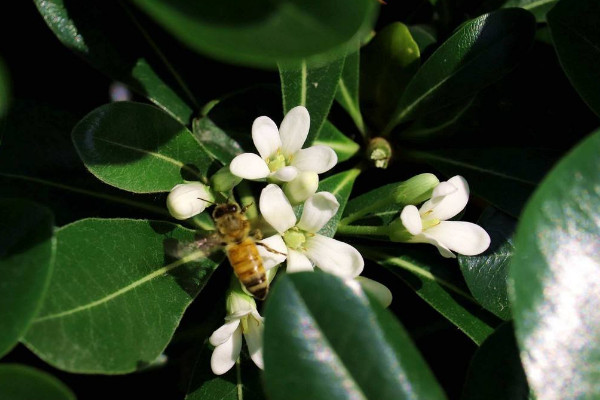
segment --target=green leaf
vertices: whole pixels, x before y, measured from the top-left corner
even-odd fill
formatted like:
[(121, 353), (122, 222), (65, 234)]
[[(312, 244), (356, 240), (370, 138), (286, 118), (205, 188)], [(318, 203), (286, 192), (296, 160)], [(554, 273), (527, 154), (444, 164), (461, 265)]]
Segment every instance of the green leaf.
[[(9, 105), (10, 93), (11, 92), (10, 87), (10, 81), (7, 68), (5, 67), (4, 62), (0, 58), (0, 118), (4, 116), (4, 115), (8, 109)], [(3, 137), (0, 134), (0, 144)]]
[(398, 133), (398, 137), (402, 137), (405, 140), (413, 142), (421, 143), (425, 142), (432, 143), (437, 139), (443, 137), (448, 137), (456, 127), (461, 119), (471, 108), (476, 97), (472, 97), (457, 102), (437, 111), (417, 119), (405, 130)]
[(184, 94), (176, 93), (171, 87), (177, 87), (181, 92), (185, 90), (178, 87), (181, 82), (148, 35), (122, 3), (98, 0), (84, 2), (57, 0), (35, 0), (36, 6), (46, 23), (61, 42), (67, 47), (115, 80), (121, 81), (166, 111), (183, 124), (189, 123), (192, 113), (190, 106), (182, 98)]
[(264, 337), (265, 387), (270, 399), (301, 400), (370, 399), (445, 399), (444, 394), (431, 372), (398, 321), (375, 301), (371, 302), (363, 295), (358, 296), (336, 276), (316, 272), (285, 274), (278, 280), (266, 304)]
[(312, 64), (304, 60), (297, 63), (279, 64), (284, 113), (286, 114), (293, 108), (297, 106), (305, 106), (309, 111), (311, 122), (306, 144), (311, 144), (317, 137), (328, 116), (337, 88), (338, 82), (341, 76), (344, 64), (344, 56), (325, 64)]
[(73, 140), (79, 154), (88, 169), (99, 179), (106, 183), (122, 189), (137, 193), (165, 192), (171, 190), (175, 185), (187, 180), (205, 181), (211, 159), (194, 138), (190, 131), (168, 115), (155, 107), (138, 103), (124, 102), (116, 102), (99, 107), (82, 119), (75, 127), (72, 134)]
[(525, 9), (532, 13), (535, 17), (537, 22), (546, 22), (546, 15), (554, 6), (558, 0), (508, 0), (503, 4), (502, 8), (519, 7)]
[(325, 191), (333, 194), (336, 198), (340, 205), (338, 211), (319, 232), (321, 234), (329, 237), (333, 237), (336, 231), (337, 227), (342, 215), (356, 179), (360, 173), (360, 170), (356, 169), (351, 169), (332, 176), (320, 182), (318, 188), (317, 192)]
[(472, 340), (477, 344), (481, 344), (494, 330), (499, 321), (492, 315), (483, 310), (468, 292), (459, 276), (455, 276), (454, 263), (441, 257), (433, 248), (420, 251), (409, 248), (414, 245), (398, 245), (393, 248), (372, 248), (360, 247), (361, 254), (387, 268), (396, 275), (410, 287), (424, 300), (467, 335)]
[(542, 182), (528, 203), (520, 220), (515, 238), (515, 252), (510, 268), (510, 297), (522, 361), (530, 384), (538, 399), (594, 399), (600, 397), (599, 375), (600, 367), (600, 254), (599, 250), (600, 224), (600, 164), (597, 157), (600, 152), (600, 130), (597, 130), (565, 156)]
[(488, 232), (491, 238), (490, 247), (482, 254), (475, 256), (458, 255), (459, 264), (467, 285), (473, 296), (482, 306), (504, 320), (511, 320), (511, 314), (507, 290), (508, 269), (514, 250), (512, 237), (516, 226), (516, 220), (489, 206), (484, 212), (477, 223)]
[(25, 333), (31, 321), (41, 305), (52, 271), (54, 254), (56, 249), (56, 242), (53, 236), (54, 222), (53, 215), (48, 209), (30, 201), (19, 199), (0, 199), (0, 282), (0, 318), (2, 325), (0, 332), (0, 357), (10, 351), (13, 347)]
[(523, 206), (541, 179), (554, 163), (556, 159), (556, 153), (548, 150), (521, 148), (479, 148), (477, 149), (457, 149), (437, 150), (426, 152), (411, 151), (406, 153), (410, 157), (428, 164), (436, 168), (449, 177), (456, 175), (462, 175), (470, 184), (471, 192), (477, 194), (503, 211), (517, 218)]
[(411, 35), (413, 39), (418, 45), (420, 54), (423, 54), (426, 49), (431, 45), (436, 43), (437, 41), (432, 28), (428, 26), (424, 25), (413, 25), (408, 27)]
[(224, 165), (229, 164), (234, 157), (244, 152), (240, 145), (211, 120), (209, 117), (202, 117), (194, 120), (192, 125), (194, 137), (211, 156), (213, 158), (219, 161)]
[(276, 62), (294, 62), (307, 57), (337, 50), (341, 56), (348, 48), (353, 47), (371, 30), (378, 4), (370, 0), (358, 0), (351, 3), (340, 0), (307, 1), (289, 0), (268, 1), (264, 0), (249, 2), (242, 0), (226, 2), (217, 1), (189, 2), (182, 0), (169, 1), (161, 0), (134, 0), (139, 6), (171, 33), (194, 50), (224, 61), (255, 66), (274, 67)]
[(185, 310), (210, 277), (217, 264), (218, 258), (201, 258), (202, 254), (194, 253), (179, 259), (169, 258), (167, 249), (176, 241), (194, 240), (194, 232), (169, 223), (140, 220), (115, 219), (111, 220), (87, 219), (62, 227), (56, 234), (58, 244), (54, 271), (45, 301), (24, 340), (27, 347), (49, 364), (67, 371), (81, 373), (128, 373), (152, 363), (166, 347)]
[(75, 400), (76, 398), (69, 388), (60, 381), (47, 373), (41, 371), (24, 365), (14, 364), (0, 364), (0, 397), (4, 400), (30, 400), (34, 399), (53, 400)]
[(486, 340), (476, 352), (470, 365), (461, 400), (528, 400), (530, 392), (524, 372), (519, 357), (519, 352), (514, 335), (512, 323), (504, 323), (491, 335)]
[(361, 50), (361, 76), (360, 80), (361, 104), (367, 120), (378, 133), (388, 124), (408, 83), (416, 72), (420, 64), (420, 51), (418, 45), (413, 39), (407, 26), (399, 22), (395, 22), (385, 27)]
[(561, 64), (571, 83), (585, 102), (596, 114), (600, 117), (600, 72), (598, 68), (600, 61), (600, 31), (597, 24), (600, 13), (600, 3), (595, 0), (560, 0), (548, 15), (548, 21), (555, 47)]
[(342, 73), (339, 80), (335, 98), (350, 115), (361, 134), (365, 134), (365, 128), (363, 118), (360, 110), (359, 99), (359, 87), (360, 51), (358, 50), (351, 52), (346, 56)]
[(260, 370), (245, 353), (242, 353), (240, 363), (235, 365), (230, 371), (222, 375), (218, 376), (213, 373), (210, 366), (210, 362), (212, 351), (206, 343), (201, 349), (192, 373), (185, 400), (238, 400), (241, 398), (245, 400), (260, 400), (264, 399), (260, 377)]
[(329, 146), (336, 152), (338, 159), (338, 163), (349, 159), (359, 151), (360, 147), (357, 143), (350, 139), (337, 129), (333, 124), (326, 120), (318, 136), (313, 143), (314, 146), (319, 144)]
[(392, 120), (385, 130), (390, 132), (397, 124), (437, 110), (470, 96), (487, 86), (515, 67), (529, 50), (533, 42), (535, 33), (535, 20), (529, 12), (521, 9), (505, 9), (481, 16), (464, 24), (460, 29), (438, 48), (424, 64), (409, 83), (400, 100)]

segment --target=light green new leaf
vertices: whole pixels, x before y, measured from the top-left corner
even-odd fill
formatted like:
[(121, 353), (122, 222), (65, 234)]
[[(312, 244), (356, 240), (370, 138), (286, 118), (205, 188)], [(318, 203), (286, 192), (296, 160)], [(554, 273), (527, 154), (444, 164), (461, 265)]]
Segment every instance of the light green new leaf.
[(359, 89), (360, 51), (357, 49), (346, 56), (342, 73), (339, 80), (335, 98), (348, 113), (353, 120), (361, 134), (365, 134), (365, 128), (363, 118), (360, 110), (359, 99)]
[(548, 20), (554, 44), (561, 64), (571, 83), (586, 103), (600, 117), (600, 68), (600, 31), (598, 27), (598, 19), (600, 15), (600, 3), (596, 0), (560, 0), (548, 15)]
[(52, 213), (44, 207), (26, 200), (18, 199), (1, 199), (0, 204), (0, 320), (0, 357), (10, 351), (13, 347), (25, 333), (31, 321), (40, 307), (48, 285), (52, 270), (56, 244), (53, 234), (54, 226), (54, 221)]
[(565, 156), (542, 182), (528, 203), (520, 220), (515, 238), (515, 251), (510, 267), (510, 297), (522, 361), (531, 387), (538, 399), (600, 399), (600, 265), (600, 165), (597, 158), (600, 153), (600, 131), (599, 129)]
[(279, 64), (284, 113), (286, 114), (293, 108), (297, 106), (304, 106), (308, 109), (310, 116), (310, 128), (305, 147), (310, 144), (317, 138), (322, 127), (326, 120), (337, 89), (338, 82), (341, 76), (345, 58), (342, 57), (325, 64), (311, 64), (304, 60), (297, 63)]
[(190, 131), (167, 114), (155, 107), (139, 103), (125, 102), (116, 102), (99, 107), (86, 116), (75, 126), (72, 135), (75, 146), (86, 167), (99, 179), (108, 184), (126, 190), (137, 193), (163, 192), (170, 191), (175, 185), (187, 180), (205, 181), (207, 171), (212, 161), (210, 157), (194, 138)]
[(434, 52), (418, 71), (408, 85), (396, 108), (393, 119), (386, 127), (385, 132), (389, 132), (398, 124), (437, 110), (470, 96), (497, 80), (517, 65), (528, 51), (533, 42), (535, 33), (535, 20), (529, 12), (521, 9), (505, 9), (480, 16), (466, 23)]
[(504, 320), (511, 320), (511, 314), (507, 290), (508, 269), (514, 250), (514, 246), (512, 238), (516, 224), (516, 220), (489, 206), (484, 212), (478, 221), (479, 225), (487, 231), (491, 238), (491, 245), (484, 253), (474, 256), (458, 255), (459, 264), (468, 287), (476, 300), (485, 308)]
[(413, 39), (407, 26), (399, 22), (395, 22), (382, 29), (361, 51), (361, 74), (360, 81), (361, 103), (367, 122), (379, 132), (388, 124), (408, 83), (416, 72), (420, 64), (420, 51), (418, 45)]
[(471, 361), (461, 400), (530, 400), (530, 392), (519, 356), (519, 351), (514, 334), (512, 323), (508, 322), (502, 325), (493, 333), (489, 336), (477, 351)]
[(313, 143), (313, 145), (325, 145), (331, 147), (335, 152), (338, 158), (338, 163), (348, 160), (357, 153), (360, 147), (357, 143), (350, 139), (337, 129), (333, 124), (326, 120), (318, 136)]
[(503, 4), (502, 8), (519, 7), (525, 9), (532, 13), (535, 17), (537, 22), (546, 22), (546, 15), (554, 6), (558, 0), (508, 0)]
[(371, 301), (363, 295), (356, 295), (352, 289), (335, 276), (317, 272), (285, 274), (276, 283), (266, 303), (264, 341), (265, 387), (270, 399), (281, 400), (394, 399), (445, 399), (445, 395), (429, 369), (399, 322), (375, 301)]
[(53, 400), (75, 400), (76, 398), (72, 391), (60, 381), (52, 376), (46, 373), (28, 366), (16, 364), (0, 364), (0, 398), (4, 400), (30, 400), (34, 399)]
[(350, 3), (342, 0), (275, 0), (257, 0), (250, 2), (246, 0), (237, 0), (225, 2), (216, 0), (197, 2), (191, 2), (183, 0), (135, 0), (136, 4), (180, 40), (195, 50), (215, 58), (229, 62), (264, 67), (275, 67), (275, 62), (296, 62), (308, 57), (328, 52), (337, 52), (343, 56), (348, 48), (355, 47), (371, 28), (377, 9), (377, 3), (371, 0), (357, 0)]
[[(36, 7), (52, 31), (63, 44), (104, 73), (116, 80), (122, 82), (166, 111), (183, 124), (189, 123), (192, 113), (190, 105), (183, 99), (185, 88), (180, 88), (180, 82), (150, 38), (123, 4), (117, 2), (97, 0), (83, 2), (59, 0), (35, 0)], [(176, 93), (172, 88), (176, 87), (181, 93)]]
[(334, 195), (339, 203), (340, 206), (337, 212), (319, 232), (321, 234), (326, 236), (333, 237), (336, 231), (340, 219), (343, 213), (354, 183), (360, 172), (358, 169), (352, 169), (332, 176), (320, 182), (317, 192), (325, 191)]
[(27, 347), (44, 360), (55, 367), (72, 372), (114, 374), (131, 372), (152, 363), (166, 347), (185, 310), (210, 277), (220, 257), (207, 258), (199, 251), (174, 260), (169, 254), (176, 242), (194, 240), (194, 232), (172, 224), (142, 220), (118, 220), (86, 219), (66, 226), (57, 231), (57, 251), (53, 276), (42, 308), (33, 322), (24, 340)]
[(410, 244), (406, 245), (396, 244), (395, 248), (368, 247), (360, 248), (361, 254), (387, 268), (405, 282), (419, 296), (462, 331), (477, 344), (481, 344), (493, 331), (500, 321), (486, 311), (472, 298), (460, 277), (455, 271), (455, 264), (441, 257), (434, 248), (424, 249), (411, 248), (419, 245)]

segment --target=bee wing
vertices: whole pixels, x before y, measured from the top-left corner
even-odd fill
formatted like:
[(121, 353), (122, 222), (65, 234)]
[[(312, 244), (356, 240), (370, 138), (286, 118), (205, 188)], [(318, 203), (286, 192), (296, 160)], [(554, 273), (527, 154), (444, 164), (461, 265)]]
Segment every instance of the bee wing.
[(212, 235), (205, 237), (199, 237), (192, 241), (184, 242), (173, 239), (166, 239), (164, 245), (165, 253), (170, 256), (179, 259), (196, 252), (203, 251), (207, 257), (209, 255), (214, 251), (221, 246), (221, 239), (216, 235)]

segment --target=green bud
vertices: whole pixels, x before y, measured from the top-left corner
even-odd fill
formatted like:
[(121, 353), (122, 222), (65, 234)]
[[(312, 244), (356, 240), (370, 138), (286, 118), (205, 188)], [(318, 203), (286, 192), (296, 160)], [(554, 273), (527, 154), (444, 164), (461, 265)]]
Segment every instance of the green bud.
[(392, 150), (391, 146), (387, 140), (381, 137), (376, 137), (371, 140), (368, 146), (367, 151), (368, 158), (373, 162), (376, 168), (386, 169), (389, 163), (389, 161), (392, 155)]
[(237, 317), (245, 315), (250, 313), (257, 308), (256, 303), (253, 297), (245, 293), (241, 290), (229, 290), (227, 294), (226, 302), (226, 306), (228, 317)]
[(430, 173), (425, 173), (413, 177), (397, 185), (393, 190), (394, 202), (403, 206), (408, 205), (415, 205), (431, 198), (433, 190), (439, 183), (439, 181), (436, 176)]
[(389, 230), (389, 237), (391, 241), (396, 242), (406, 242), (410, 240), (413, 236), (404, 226), (400, 218), (397, 218), (391, 222), (388, 226)]
[(234, 175), (230, 172), (229, 166), (224, 166), (211, 176), (210, 180), (211, 186), (214, 191), (221, 192), (228, 192), (234, 187), (242, 181), (242, 179)]
[(285, 195), (292, 205), (300, 204), (317, 192), (319, 181), (318, 174), (313, 171), (304, 171), (299, 173), (295, 179), (283, 185), (283, 190)]

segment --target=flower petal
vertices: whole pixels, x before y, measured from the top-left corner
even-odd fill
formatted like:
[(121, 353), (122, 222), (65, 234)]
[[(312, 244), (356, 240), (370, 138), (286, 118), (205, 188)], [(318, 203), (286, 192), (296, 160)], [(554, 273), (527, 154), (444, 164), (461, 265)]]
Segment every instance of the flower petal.
[(274, 172), (269, 175), (269, 179), (278, 182), (287, 182), (291, 181), (295, 179), (299, 172), (297, 168), (293, 166), (286, 166)]
[(315, 194), (318, 188), (319, 180), (317, 173), (310, 171), (301, 171), (294, 180), (283, 185), (283, 189), (286, 196), (291, 203), (295, 205), (303, 202), (311, 196)]
[(270, 173), (269, 168), (264, 160), (256, 154), (252, 153), (244, 153), (235, 157), (230, 164), (230, 172), (238, 177), (251, 180), (266, 178)]
[(300, 221), (297, 225), (299, 228), (308, 232), (315, 233), (319, 231), (337, 212), (340, 205), (334, 195), (328, 192), (319, 192), (312, 196), (305, 202), (303, 212)]
[(358, 276), (353, 280), (360, 284), (361, 288), (375, 298), (385, 309), (391, 304), (393, 296), (390, 290), (384, 285), (376, 281), (362, 276)]
[(431, 198), (441, 197), (442, 196), (446, 196), (457, 191), (457, 187), (447, 181), (443, 181), (445, 182), (440, 182), (434, 189), (432, 192)]
[(281, 234), (296, 224), (296, 218), (291, 205), (290, 204), (280, 187), (274, 184), (269, 184), (261, 192), (259, 203), (259, 208), (265, 220), (275, 229)]
[[(465, 208), (469, 198), (469, 187), (467, 182), (462, 176), (455, 176), (446, 182), (452, 184), (456, 189), (455, 191), (443, 196), (434, 197), (423, 204), (419, 211), (423, 218), (432, 219), (437, 219), (441, 221), (448, 220), (456, 215)], [(440, 190), (440, 193), (449, 192), (448, 188), (445, 184), (443, 190)]]
[(426, 230), (424, 232), (428, 236), (443, 244), (447, 248), (460, 254), (470, 256), (482, 253), (490, 246), (490, 238), (487, 232), (481, 227), (473, 223), (462, 221), (443, 221), (437, 225)]
[[(287, 248), (285, 244), (281, 235), (277, 234), (264, 239), (258, 241), (266, 246), (257, 245), (258, 251), (262, 259), (264, 268), (268, 270), (285, 261), (287, 252)], [(270, 249), (284, 254), (279, 254), (269, 250)]]
[(312, 262), (318, 267), (326, 272), (339, 276), (345, 279), (350, 278), (354, 278), (360, 274), (364, 267), (364, 261), (360, 253), (353, 247), (343, 242), (317, 234), (308, 239), (305, 245), (306, 249), (305, 253)]
[(303, 254), (295, 250), (288, 249), (288, 253), (286, 273), (292, 273), (308, 271), (313, 271), (314, 268), (310, 260)]
[(263, 159), (267, 159), (276, 153), (281, 147), (281, 141), (278, 129), (274, 121), (264, 115), (255, 119), (252, 126), (252, 138), (255, 146)]
[(291, 165), (296, 166), (299, 170), (306, 171), (313, 171), (319, 174), (328, 171), (336, 165), (337, 161), (337, 156), (335, 152), (331, 147), (323, 145), (316, 145), (305, 149), (298, 150), (294, 155), (291, 161)]
[(446, 258), (456, 258), (456, 255), (446, 246), (433, 237), (429, 236), (425, 232), (414, 236), (408, 241), (411, 243), (425, 243), (435, 245), (441, 255)]
[(254, 318), (249, 317), (247, 321), (248, 329), (244, 334), (245, 339), (248, 347), (248, 351), (251, 358), (259, 369), (264, 369), (263, 354), (263, 325), (261, 322)]
[(307, 109), (302, 106), (297, 106), (290, 110), (285, 116), (282, 122), (279, 130), (282, 144), (282, 149), (284, 156), (288, 157), (301, 149), (308, 135), (310, 124), (310, 117)]
[(413, 205), (409, 205), (404, 207), (400, 215), (401, 222), (408, 232), (413, 235), (417, 235), (422, 232), (422, 223), (421, 216), (418, 209)]
[(215, 347), (211, 357), (211, 368), (214, 374), (221, 375), (225, 373), (231, 369), (239, 356), (242, 344), (242, 338), (241, 327), (237, 328), (227, 341)]
[(208, 186), (198, 182), (194, 183), (177, 184), (170, 192), (167, 198), (167, 207), (171, 215), (178, 220), (184, 220), (194, 216), (204, 211), (207, 206), (210, 206), (210, 202), (214, 202), (214, 196), (210, 191)]
[(213, 332), (208, 341), (214, 346), (218, 346), (222, 344), (228, 340), (239, 325), (241, 320), (237, 319), (225, 323), (225, 324)]

